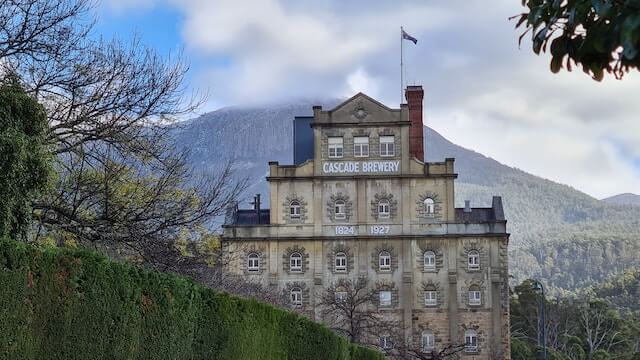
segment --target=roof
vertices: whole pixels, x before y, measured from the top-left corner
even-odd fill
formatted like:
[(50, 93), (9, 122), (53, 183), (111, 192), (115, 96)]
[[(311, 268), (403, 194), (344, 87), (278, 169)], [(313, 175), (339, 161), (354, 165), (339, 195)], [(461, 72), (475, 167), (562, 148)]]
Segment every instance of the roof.
[(226, 225), (249, 225), (266, 224), (270, 224), (270, 209), (260, 209), (260, 220), (258, 223), (258, 212), (254, 209), (244, 209), (242, 210), (236, 210), (226, 221)]
[(494, 196), (492, 200), (492, 208), (471, 208), (471, 212), (464, 212), (464, 208), (455, 208), (455, 220), (458, 222), (472, 223), (485, 222), (506, 221), (503, 210), (502, 201), (500, 196)]

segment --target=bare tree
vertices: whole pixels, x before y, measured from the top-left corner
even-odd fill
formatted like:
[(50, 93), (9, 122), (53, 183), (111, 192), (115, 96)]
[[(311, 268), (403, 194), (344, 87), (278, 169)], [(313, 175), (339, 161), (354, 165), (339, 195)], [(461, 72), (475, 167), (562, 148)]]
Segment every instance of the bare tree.
[(371, 346), (376, 346), (380, 345), (378, 341), (381, 334), (386, 334), (393, 336), (398, 327), (395, 321), (386, 318), (378, 311), (379, 293), (375, 287), (370, 287), (367, 277), (360, 277), (354, 280), (350, 279), (343, 279), (331, 284), (320, 296), (319, 304), (323, 318), (333, 330), (349, 339), (351, 342)]
[(609, 353), (615, 347), (626, 342), (618, 323), (617, 318), (613, 316), (610, 309), (604, 303), (594, 302), (581, 308), (578, 314), (578, 323), (584, 335), (584, 339), (587, 346), (587, 358), (591, 360), (599, 350), (604, 350)]
[[(446, 359), (455, 360), (460, 358), (460, 353), (464, 350), (465, 346), (464, 344), (447, 344), (441, 347), (435, 347), (428, 351), (418, 347), (418, 348), (409, 346), (404, 352), (408, 358), (412, 359), (427, 360), (444, 360)], [(497, 360), (501, 358), (495, 357), (490, 358)]]
[(39, 220), (36, 236), (52, 237), (59, 242), (69, 239), (98, 248), (110, 254), (125, 254), (163, 271), (172, 271), (187, 259), (180, 259), (174, 242), (186, 234), (197, 240), (198, 233), (191, 229), (210, 225), (212, 220), (224, 214), (224, 209), (239, 196), (247, 182), (234, 180), (231, 166), (227, 166), (216, 176), (206, 178), (195, 173), (188, 167), (187, 153), (171, 141), (170, 134), (177, 125), (175, 120), (193, 113), (202, 98), (186, 92), (183, 82), (188, 66), (178, 57), (164, 58), (135, 39), (130, 42), (93, 40), (88, 37), (93, 25), (91, 17), (95, 4), (92, 0), (0, 0), (0, 63), (6, 72), (17, 74), (30, 94), (46, 108), (49, 122), (48, 143), (57, 160), (56, 169), (58, 174), (51, 196), (41, 198), (34, 204), (35, 218)]

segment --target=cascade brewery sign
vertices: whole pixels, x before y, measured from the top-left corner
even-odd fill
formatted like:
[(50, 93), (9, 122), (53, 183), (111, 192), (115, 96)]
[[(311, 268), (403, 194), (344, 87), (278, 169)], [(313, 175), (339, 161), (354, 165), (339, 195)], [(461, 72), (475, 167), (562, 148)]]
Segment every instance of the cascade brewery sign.
[(399, 171), (400, 161), (346, 161), (342, 162), (324, 162), (322, 166), (324, 174), (342, 173), (346, 173), (350, 174), (355, 173), (394, 173)]

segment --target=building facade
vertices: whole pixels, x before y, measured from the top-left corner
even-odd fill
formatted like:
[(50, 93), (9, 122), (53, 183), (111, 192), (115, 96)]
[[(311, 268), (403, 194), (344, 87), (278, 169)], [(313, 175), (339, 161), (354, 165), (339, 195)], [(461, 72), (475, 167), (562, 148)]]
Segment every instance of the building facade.
[[(424, 161), (422, 109), (423, 91), (421, 85), (406, 88), (407, 103), (396, 109), (391, 109), (361, 93), (328, 111), (314, 106), (312, 117), (296, 118), (294, 166), (269, 162), (270, 209), (261, 209), (258, 197), (255, 209), (243, 210), (233, 209), (228, 215), (223, 237), (228, 250), (237, 253), (230, 265), (231, 270), (287, 293), (294, 304), (311, 317), (321, 321), (319, 296), (328, 286), (342, 279), (367, 278), (379, 291), (378, 312), (398, 322), (405, 341), (423, 349), (441, 349), (448, 345), (464, 344), (464, 350), (459, 353), (462, 358), (485, 359), (509, 358), (508, 234), (500, 197), (494, 197), (490, 208), (454, 208), (454, 159), (428, 163)], [(382, 347), (387, 346), (386, 334), (380, 334)]]

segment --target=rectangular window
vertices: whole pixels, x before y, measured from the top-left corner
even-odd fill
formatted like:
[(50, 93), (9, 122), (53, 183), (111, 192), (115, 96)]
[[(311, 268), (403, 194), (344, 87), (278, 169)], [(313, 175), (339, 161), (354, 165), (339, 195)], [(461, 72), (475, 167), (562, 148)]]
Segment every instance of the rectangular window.
[(469, 291), (469, 305), (475, 305), (473, 306), (481, 305), (481, 295), (480, 291)]
[(336, 256), (335, 261), (335, 271), (338, 272), (346, 272), (347, 268), (346, 260), (346, 256)]
[(425, 291), (424, 296), (424, 301), (426, 306), (436, 306), (437, 304), (437, 295), (436, 291)]
[(342, 291), (338, 291), (336, 292), (335, 293), (335, 299), (337, 303), (339, 303), (346, 302), (347, 298), (347, 292)]
[(387, 253), (383, 253), (385, 254), (380, 254), (379, 259), (379, 270), (386, 271), (392, 270), (391, 269), (391, 259), (389, 254)]
[(394, 136), (380, 136), (380, 156), (394, 156), (395, 154), (395, 147)]
[(354, 156), (357, 157), (368, 157), (369, 155), (369, 138), (367, 137), (354, 137)]
[(380, 306), (391, 306), (391, 291), (380, 291), (379, 294), (379, 300)]
[(329, 137), (328, 140), (328, 152), (329, 158), (342, 158), (343, 156), (343, 138), (341, 137)]
[(388, 335), (384, 335), (380, 337), (380, 347), (385, 350), (389, 350), (393, 348), (393, 344), (390, 336)]

